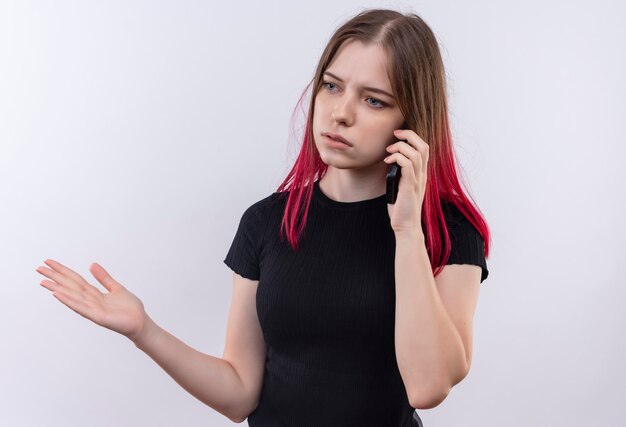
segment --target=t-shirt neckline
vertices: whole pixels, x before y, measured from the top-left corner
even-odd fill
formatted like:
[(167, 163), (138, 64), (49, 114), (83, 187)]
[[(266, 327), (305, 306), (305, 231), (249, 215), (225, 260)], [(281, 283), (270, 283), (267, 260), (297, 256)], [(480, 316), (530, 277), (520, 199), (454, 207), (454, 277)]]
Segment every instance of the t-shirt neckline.
[(342, 202), (331, 199), (323, 193), (319, 185), (319, 180), (314, 182), (313, 197), (318, 203), (326, 207), (341, 210), (346, 210), (370, 208), (386, 205), (386, 194), (370, 199), (351, 202)]

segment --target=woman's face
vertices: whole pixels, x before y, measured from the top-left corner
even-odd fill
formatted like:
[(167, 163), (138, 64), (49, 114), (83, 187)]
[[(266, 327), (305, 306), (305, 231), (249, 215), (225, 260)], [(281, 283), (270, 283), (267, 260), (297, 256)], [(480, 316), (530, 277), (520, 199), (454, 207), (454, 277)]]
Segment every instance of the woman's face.
[[(322, 160), (328, 165), (343, 168), (356, 168), (377, 165), (387, 167), (380, 162), (387, 156), (386, 147), (399, 140), (393, 135), (393, 130), (401, 128), (404, 122), (404, 118), (393, 96), (390, 82), (386, 74), (386, 55), (378, 45), (366, 45), (359, 41), (353, 40), (347, 42), (340, 48), (323, 75), (323, 83), (316, 96), (314, 107), (313, 128), (314, 140)], [(349, 142), (350, 146), (339, 148), (331, 146), (323, 135), (326, 132), (339, 134)], [(374, 89), (384, 90), (387, 94), (382, 93)]]

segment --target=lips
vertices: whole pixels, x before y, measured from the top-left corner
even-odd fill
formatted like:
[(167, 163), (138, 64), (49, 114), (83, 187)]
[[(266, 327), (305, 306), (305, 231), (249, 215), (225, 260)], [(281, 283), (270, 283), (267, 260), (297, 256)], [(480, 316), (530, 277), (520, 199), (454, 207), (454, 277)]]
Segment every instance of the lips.
[(326, 136), (334, 140), (344, 143), (349, 146), (351, 146), (353, 145), (344, 138), (341, 135), (329, 132), (326, 132), (322, 134), (322, 135)]

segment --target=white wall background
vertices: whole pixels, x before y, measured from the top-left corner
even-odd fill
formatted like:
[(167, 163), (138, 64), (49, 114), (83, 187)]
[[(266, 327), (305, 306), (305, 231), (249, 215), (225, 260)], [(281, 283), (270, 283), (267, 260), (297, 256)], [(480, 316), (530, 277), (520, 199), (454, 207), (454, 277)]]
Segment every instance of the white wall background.
[(626, 70), (626, 6), (620, 1), (416, 1), (412, 2), (328, 1), (311, 2), (91, 1), (0, 1), (0, 344), (0, 426), (229, 426), (233, 423), (186, 392), (126, 338), (80, 317), (39, 285), (43, 277), (34, 271), (47, 257), (63, 262), (104, 291), (87, 269), (96, 260), (143, 301), (150, 315), (163, 327), (196, 349), (220, 357), (223, 350), (233, 273), (222, 263), (245, 208), (276, 190), (295, 159), (297, 149), (289, 140), (289, 118), (333, 30), (363, 8), (386, 7), (420, 14), (438, 36), (449, 76), (451, 113), (456, 147), (472, 192), (494, 233), (489, 277), (482, 287), (474, 325), (473, 369), (439, 407), (419, 412), (426, 426), (622, 426), (625, 418), (626, 368), (624, 249), (625, 240)]

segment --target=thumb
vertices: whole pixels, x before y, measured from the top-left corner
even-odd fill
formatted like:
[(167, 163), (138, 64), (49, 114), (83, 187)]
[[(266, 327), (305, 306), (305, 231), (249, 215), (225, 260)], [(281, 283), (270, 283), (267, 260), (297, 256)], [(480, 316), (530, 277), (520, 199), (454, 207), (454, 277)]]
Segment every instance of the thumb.
[(110, 292), (117, 287), (121, 287), (121, 285), (111, 277), (105, 269), (97, 263), (93, 262), (90, 267), (90, 271), (97, 280)]

